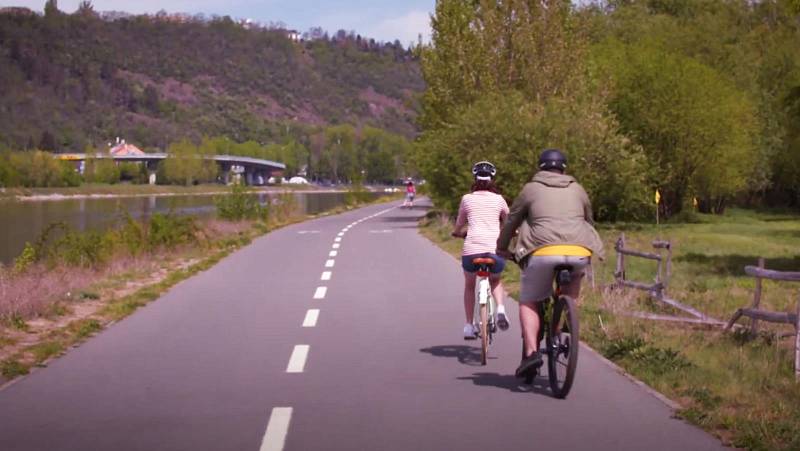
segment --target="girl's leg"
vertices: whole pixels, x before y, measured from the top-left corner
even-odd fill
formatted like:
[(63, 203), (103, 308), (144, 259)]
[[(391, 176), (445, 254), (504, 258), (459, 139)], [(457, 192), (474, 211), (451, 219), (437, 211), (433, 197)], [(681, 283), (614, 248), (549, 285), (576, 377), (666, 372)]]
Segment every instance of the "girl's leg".
[(464, 304), (466, 320), (466, 323), (472, 324), (474, 317), (475, 292), (476, 274), (473, 272), (464, 271), (465, 280), (464, 293)]
[(494, 275), (493, 273), (490, 277), (490, 282), (492, 291), (492, 295), (498, 307), (503, 306), (504, 299), (505, 293), (502, 283), (500, 274)]

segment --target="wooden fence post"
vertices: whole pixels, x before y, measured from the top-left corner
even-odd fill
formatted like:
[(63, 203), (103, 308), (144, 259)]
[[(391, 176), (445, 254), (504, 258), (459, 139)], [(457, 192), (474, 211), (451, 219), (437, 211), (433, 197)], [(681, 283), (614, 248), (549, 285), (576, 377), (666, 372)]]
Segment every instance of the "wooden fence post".
[(800, 298), (798, 301), (796, 323), (795, 352), (795, 372), (796, 382), (800, 382)]
[(671, 277), (671, 259), (672, 255), (671, 248), (671, 244), (668, 240), (666, 248), (667, 250), (666, 273), (666, 277), (663, 283), (664, 283), (665, 290), (668, 285)]
[(625, 273), (624, 264), (624, 256), (621, 251), (625, 246), (625, 237), (623, 232), (620, 236), (616, 243), (617, 258), (616, 265), (615, 278), (619, 287), (622, 287), (622, 282), (625, 278), (624, 271)]
[[(758, 311), (760, 303), (762, 290), (762, 277), (756, 277), (755, 286), (754, 297), (753, 304), (751, 308)], [(758, 320), (752, 317), (750, 331), (753, 335), (757, 334), (758, 330)], [(763, 257), (759, 257), (758, 262), (758, 268), (764, 269), (765, 265), (765, 261)]]

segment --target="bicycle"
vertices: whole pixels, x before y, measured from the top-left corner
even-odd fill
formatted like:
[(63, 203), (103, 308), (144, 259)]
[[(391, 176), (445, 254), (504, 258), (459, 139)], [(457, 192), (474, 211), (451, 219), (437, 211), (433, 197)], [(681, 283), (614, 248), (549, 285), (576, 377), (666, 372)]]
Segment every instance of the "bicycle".
[(481, 365), (487, 365), (488, 350), (493, 339), (493, 335), (496, 331), (495, 317), (496, 311), (496, 303), (492, 295), (491, 285), (489, 280), (491, 267), (495, 264), (495, 259), (487, 257), (473, 259), (473, 264), (479, 268), (476, 274), (475, 305), (475, 312), (473, 316), (473, 325), (478, 328), (481, 341)]
[[(538, 340), (545, 339), (544, 353), (547, 357), (548, 362), (548, 377), (551, 390), (556, 398), (563, 399), (567, 396), (573, 384), (577, 367), (579, 343), (579, 313), (574, 300), (569, 296), (562, 293), (562, 287), (571, 284), (573, 267), (569, 265), (559, 265), (554, 268), (554, 290), (551, 298), (539, 303), (539, 312), (541, 323)], [(535, 373), (527, 375), (525, 379), (525, 384), (532, 384), (534, 379), (538, 374), (538, 369)], [(523, 340), (522, 355), (525, 359), (525, 348)]]

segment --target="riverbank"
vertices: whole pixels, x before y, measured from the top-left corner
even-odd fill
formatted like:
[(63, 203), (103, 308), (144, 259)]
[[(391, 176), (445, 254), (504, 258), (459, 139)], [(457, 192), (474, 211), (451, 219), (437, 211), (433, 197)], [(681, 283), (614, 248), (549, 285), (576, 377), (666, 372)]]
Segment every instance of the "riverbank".
[[(779, 450), (800, 449), (800, 384), (794, 381), (792, 338), (781, 339), (779, 335), (794, 332), (792, 327), (762, 324), (760, 336), (750, 337), (740, 333), (723, 334), (719, 328), (659, 322), (630, 318), (623, 312), (632, 311), (672, 315), (679, 313), (655, 302), (640, 292), (613, 290), (614, 243), (623, 231), (631, 248), (647, 251), (653, 239), (669, 239), (673, 246), (673, 265), (668, 294), (672, 297), (713, 317), (728, 320), (736, 309), (751, 304), (754, 279), (745, 276), (743, 266), (756, 263), (757, 257), (765, 257), (767, 268), (800, 271), (800, 217), (733, 210), (725, 216), (700, 216), (699, 223), (655, 226), (650, 224), (622, 224), (601, 226), (599, 230), (609, 254), (606, 262), (594, 262), (595, 290), (586, 280), (581, 298), (581, 339), (633, 375), (678, 404), (677, 415), (715, 434), (728, 444), (749, 449)], [(432, 215), (422, 223), (421, 233), (455, 257), (459, 257), (462, 242), (450, 237), (452, 222), (445, 217)], [(792, 312), (797, 302), (797, 287), (791, 284), (765, 282), (761, 309)], [(632, 280), (651, 281), (656, 265), (631, 258), (626, 261), (626, 273)], [(503, 280), (510, 294), (516, 298), (519, 291), (519, 268), (508, 264)]]
[[(230, 253), (248, 244), (254, 239), (275, 229), (316, 217), (333, 214), (372, 203), (386, 202), (390, 198), (381, 198), (370, 202), (356, 202), (316, 215), (305, 215), (288, 204), (270, 209), (268, 221), (223, 221), (215, 219), (195, 220), (191, 234), (197, 240), (170, 247), (157, 246), (151, 253), (119, 253), (99, 267), (87, 267), (59, 264), (51, 265), (30, 263), (23, 269), (25, 258), (20, 256), (15, 267), (0, 268), (2, 320), (0, 324), (0, 386), (38, 367), (46, 366), (48, 362), (155, 299), (180, 281), (211, 267)], [(161, 242), (158, 237), (147, 242)], [(138, 230), (134, 224), (128, 232)]]
[[(0, 188), (0, 200), (5, 199), (21, 201), (50, 201), (101, 198), (117, 198), (163, 196), (214, 195), (224, 194), (230, 192), (229, 187), (217, 184), (208, 184), (191, 186), (127, 184), (85, 184), (77, 187), (57, 188)], [(257, 193), (261, 192), (272, 193), (297, 192), (342, 192), (342, 190), (323, 188), (312, 185), (282, 185), (280, 186), (257, 187), (252, 190)]]

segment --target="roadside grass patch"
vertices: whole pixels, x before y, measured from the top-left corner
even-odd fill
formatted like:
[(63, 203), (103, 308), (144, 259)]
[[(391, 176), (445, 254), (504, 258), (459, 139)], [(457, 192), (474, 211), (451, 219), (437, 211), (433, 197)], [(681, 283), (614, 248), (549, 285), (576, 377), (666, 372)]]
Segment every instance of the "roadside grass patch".
[[(669, 296), (721, 320), (728, 320), (736, 309), (751, 305), (755, 280), (744, 273), (744, 265), (756, 265), (758, 257), (764, 257), (768, 269), (800, 271), (800, 216), (732, 209), (724, 216), (696, 215), (690, 223), (669, 223), (658, 227), (652, 224), (600, 224), (599, 230), (607, 252), (606, 260), (593, 262), (596, 284), (594, 291), (585, 280), (580, 300), (582, 340), (647, 384), (681, 405), (677, 415), (719, 436), (726, 444), (754, 450), (800, 450), (800, 383), (795, 383), (793, 339), (779, 339), (779, 335), (793, 332), (792, 326), (761, 323), (761, 332), (754, 337), (743, 331), (724, 335), (719, 328), (649, 321), (620, 315), (626, 311), (649, 311), (674, 315), (679, 313), (636, 291), (612, 289), (615, 260), (613, 246), (620, 233), (625, 233), (627, 247), (651, 252), (654, 239), (669, 239), (673, 246), (672, 276), (667, 291)], [(763, 281), (761, 308), (765, 310), (794, 312), (800, 292), (798, 284)], [(462, 241), (450, 237), (452, 221), (432, 214), (421, 222), (421, 233), (455, 256), (460, 255)], [(652, 263), (633, 258), (625, 261), (629, 279), (645, 282), (653, 281), (655, 267)], [(514, 265), (507, 265), (503, 281), (512, 296), (518, 296), (519, 269)], [(459, 291), (454, 288), (455, 302)]]
[(79, 320), (71, 322), (68, 326), (67, 329), (74, 338), (79, 339), (85, 338), (103, 329), (99, 320), (91, 318), (87, 319)]
[(59, 354), (65, 350), (63, 344), (57, 341), (48, 341), (32, 346), (27, 349), (33, 356), (35, 364), (40, 364), (51, 357)]
[(0, 361), (0, 373), (4, 378), (8, 379), (12, 379), (19, 376), (23, 375), (28, 374), (29, 370), (28, 366), (23, 364), (16, 359), (11, 358)]

